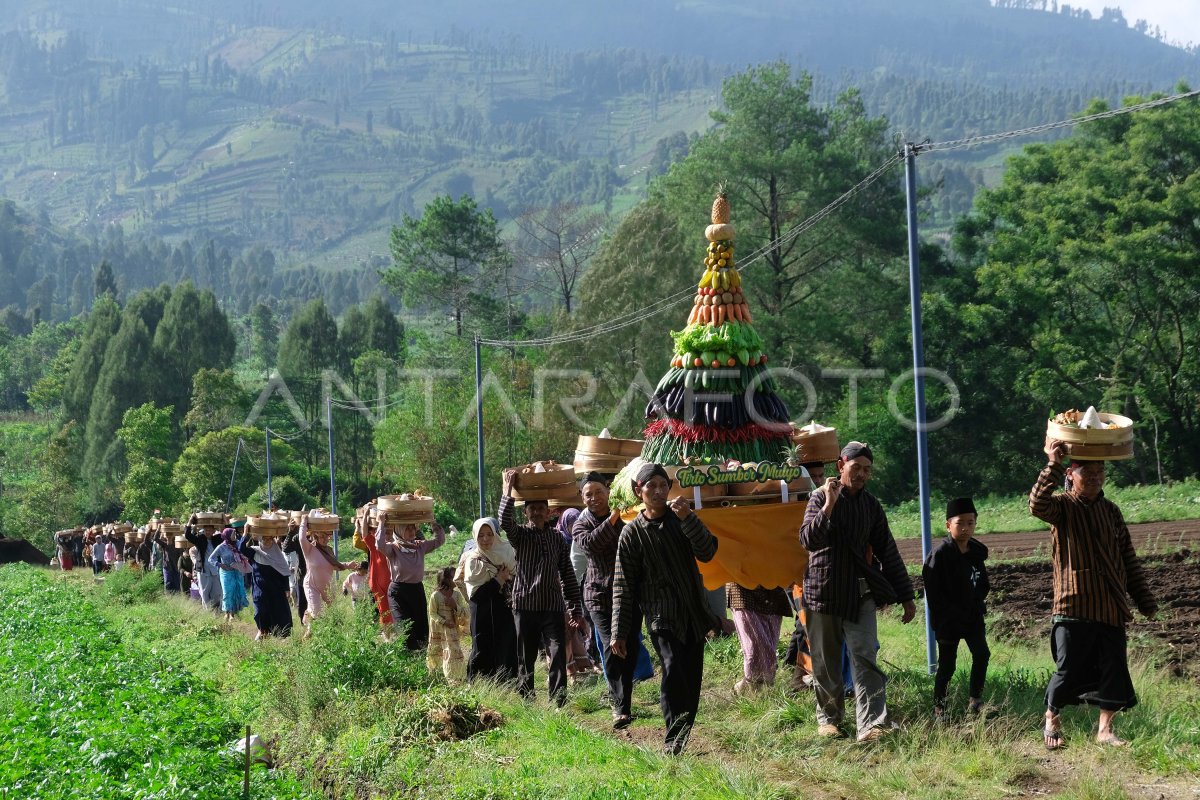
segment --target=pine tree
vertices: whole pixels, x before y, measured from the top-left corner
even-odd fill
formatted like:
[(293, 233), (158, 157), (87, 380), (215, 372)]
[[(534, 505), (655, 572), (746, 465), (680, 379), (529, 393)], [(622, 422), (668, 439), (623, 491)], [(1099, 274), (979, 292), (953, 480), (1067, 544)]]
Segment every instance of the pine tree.
[(262, 303), (258, 303), (250, 311), (251, 329), (251, 356), (262, 366), (268, 368), (274, 366), (278, 354), (279, 336), (279, 326), (271, 307)]
[(367, 335), (364, 350), (377, 350), (398, 361), (403, 361), (405, 346), (404, 336), (405, 332), (403, 323), (399, 320), (379, 293), (374, 293), (364, 306), (364, 312), (367, 322)]
[(98, 300), (103, 295), (109, 295), (112, 299), (116, 300), (118, 296), (117, 286), (114, 273), (111, 266), (107, 260), (102, 260), (95, 271), (93, 296)]
[(110, 499), (123, 470), (122, 452), (116, 433), (126, 409), (148, 401), (149, 376), (146, 369), (152, 358), (152, 336), (142, 319), (134, 314), (126, 313), (116, 334), (110, 341), (96, 382), (84, 436), (85, 446), (82, 472), (93, 503)]
[(188, 281), (175, 288), (164, 306), (160, 322), (153, 330), (153, 347), (155, 367), (153, 396), (160, 405), (171, 405), (175, 408), (176, 423), (181, 422), (189, 406), (194, 375), (202, 368), (221, 370), (231, 366), (236, 347), (236, 340), (228, 319), (210, 290), (199, 291)]
[(98, 298), (89, 316), (79, 349), (66, 382), (64, 393), (65, 416), (67, 420), (74, 420), (82, 426), (86, 425), (89, 416), (93, 393), (110, 339), (116, 334), (121, 322), (121, 310), (112, 296), (106, 294)]

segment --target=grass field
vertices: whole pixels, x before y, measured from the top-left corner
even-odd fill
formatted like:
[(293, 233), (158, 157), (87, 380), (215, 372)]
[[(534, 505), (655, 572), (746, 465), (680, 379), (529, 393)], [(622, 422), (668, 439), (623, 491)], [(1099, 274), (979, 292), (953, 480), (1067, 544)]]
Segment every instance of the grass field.
[[(1117, 504), (1129, 524), (1190, 519), (1200, 517), (1200, 480), (1191, 479), (1162, 485), (1106, 486), (1104, 495)], [(978, 510), (978, 533), (1046, 530), (1047, 526), (1028, 512), (1028, 495), (1000, 496), (975, 497), (975, 504)], [(887, 510), (893, 534), (898, 538), (915, 538), (921, 535), (919, 501), (913, 500)], [(934, 497), (931, 501), (931, 521), (935, 538), (942, 534), (942, 520), (946, 498)], [(1036, 475), (1031, 475), (1030, 486)]]
[[(315, 794), (328, 797), (519, 798), (868, 798), (975, 799), (1028, 796), (1073, 800), (1191, 797), (1200, 775), (1200, 686), (1156, 673), (1135, 657), (1134, 676), (1142, 704), (1118, 719), (1120, 733), (1133, 739), (1132, 747), (1117, 751), (1089, 743), (1096, 718), (1077, 708), (1064, 714), (1068, 749), (1048, 756), (1038, 735), (1044, 682), (1052, 663), (1042, 642), (995, 641), (986, 699), (993, 712), (986, 720), (956, 714), (948, 726), (934, 726), (929, 710), (931, 680), (924, 668), (924, 643), (918, 625), (903, 627), (893, 613), (881, 616), (881, 662), (890, 676), (889, 709), (903, 729), (885, 743), (866, 745), (817, 739), (811, 695), (792, 697), (780, 687), (746, 700), (731, 692), (742, 664), (735, 638), (709, 644), (699, 723), (683, 758), (660, 755), (661, 721), (657, 706), (657, 678), (640, 685), (635, 692), (635, 725), (623, 734), (613, 734), (598, 684), (573, 688), (567, 709), (555, 711), (544, 699), (529, 704), (497, 686), (450, 687), (426, 674), (423, 660), (379, 640), (365, 608), (356, 615), (341, 601), (316, 625), (313, 638), (254, 643), (246, 621), (227, 626), (186, 600), (162, 598), (153, 578), (140, 584), (125, 577), (98, 586), (84, 573), (51, 574), (20, 567), (0, 571), (0, 600), (31, 591), (71, 604), (105, 631), (104, 642), (141, 664), (156, 664), (206, 697), (217, 697), (225, 717), (273, 738), (284, 770), (277, 780), (296, 775)], [(31, 638), (64, 638), (69, 649), (90, 631), (85, 627), (66, 635), (39, 628)], [(961, 673), (952, 688), (952, 707), (959, 712), (965, 700)], [(9, 628), (0, 633), (0, 660), (17, 634)], [(1154, 645), (1137, 639), (1134, 650)], [(142, 694), (156, 696), (153, 682)]]

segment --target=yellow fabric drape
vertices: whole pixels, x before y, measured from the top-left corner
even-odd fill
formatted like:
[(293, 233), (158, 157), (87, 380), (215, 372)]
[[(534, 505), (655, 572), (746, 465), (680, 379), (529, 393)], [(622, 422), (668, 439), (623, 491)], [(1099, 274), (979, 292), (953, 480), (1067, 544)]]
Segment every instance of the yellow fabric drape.
[[(731, 582), (750, 588), (761, 586), (765, 588), (786, 587), (802, 581), (808, 563), (808, 553), (799, 543), (799, 532), (807, 505), (806, 501), (725, 507), (703, 508), (696, 513), (718, 540), (718, 549), (713, 561), (698, 564), (706, 588), (717, 589)], [(636, 514), (631, 512), (626, 519), (632, 519)]]

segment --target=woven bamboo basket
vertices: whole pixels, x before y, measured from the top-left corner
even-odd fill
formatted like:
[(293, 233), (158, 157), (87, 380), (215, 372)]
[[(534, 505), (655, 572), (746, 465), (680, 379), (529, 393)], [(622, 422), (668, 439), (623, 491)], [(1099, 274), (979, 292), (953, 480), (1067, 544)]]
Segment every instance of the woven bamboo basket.
[[(668, 500), (672, 500), (678, 497), (683, 497), (688, 500), (693, 500), (695, 487), (680, 487), (677, 477), (678, 471), (686, 467), (673, 465), (663, 467), (672, 481), (672, 485), (668, 495)], [(720, 486), (699, 486), (702, 501), (726, 495), (727, 487)]]
[(263, 537), (281, 537), (287, 535), (289, 524), (289, 518), (285, 515), (277, 513), (270, 515), (266, 514), (247, 516), (246, 527), (253, 535)]
[(512, 495), (518, 506), (530, 501), (542, 501), (572, 504), (578, 501), (581, 505), (582, 501), (577, 486), (573, 483), (541, 488), (527, 489), (519, 493), (515, 489)]
[[(571, 485), (575, 482), (573, 466), (557, 464), (553, 461), (542, 461), (519, 467), (513, 483), (514, 495)], [(538, 472), (536, 467), (540, 464), (544, 471)], [(530, 497), (530, 499), (547, 499)]]
[(577, 450), (572, 466), (576, 475), (581, 476), (592, 471), (611, 476), (617, 474), (631, 461), (633, 457), (621, 456), (603, 456), (587, 454)]
[(175, 536), (173, 540), (175, 549), (185, 549), (189, 547), (190, 543), (185, 537), (181, 536)]
[(376, 521), (381, 521), (385, 524), (394, 525), (421, 524), (434, 522), (434, 498), (418, 494), (410, 495), (387, 495), (379, 497), (376, 502), (374, 514)]
[(840, 455), (840, 448), (836, 428), (826, 428), (815, 423), (793, 430), (792, 439), (793, 445), (800, 449), (796, 457), (800, 463), (809, 463), (816, 462), (827, 463), (836, 461)]
[(577, 492), (575, 497), (567, 499), (554, 498), (548, 499), (548, 507), (551, 509), (559, 509), (576, 508), (581, 509), (585, 506), (581, 496)]
[(613, 438), (608, 438), (580, 435), (577, 440), (576, 452), (597, 456), (626, 457), (630, 459), (640, 455), (644, 444), (644, 440)]
[[(781, 480), (769, 480), (762, 482), (752, 481), (732, 484), (729, 488), (728, 495), (738, 497), (773, 497), (778, 499), (782, 496), (780, 484)], [(794, 480), (788, 482), (789, 493), (806, 491), (810, 488), (808, 479), (802, 476)], [(758, 465), (754, 463), (746, 463), (741, 466), (752, 468)]]
[(580, 435), (578, 439), (573, 464), (574, 471), (580, 476), (593, 471), (612, 476), (618, 473), (634, 458), (640, 455), (644, 444), (643, 440), (585, 436)]
[(309, 522), (308, 528), (310, 532), (317, 533), (336, 533), (340, 527), (340, 517), (336, 515), (326, 514), (318, 515), (310, 513), (308, 518)]
[(204, 527), (211, 527), (220, 528), (224, 527), (225, 521), (225, 514), (218, 512), (197, 512), (196, 517), (197, 525)]
[(1100, 412), (1098, 416), (1102, 422), (1116, 424), (1117, 428), (1087, 429), (1056, 423), (1052, 420), (1047, 421), (1047, 437), (1064, 442), (1068, 457), (1075, 460), (1126, 460), (1133, 457), (1133, 420), (1122, 415)]

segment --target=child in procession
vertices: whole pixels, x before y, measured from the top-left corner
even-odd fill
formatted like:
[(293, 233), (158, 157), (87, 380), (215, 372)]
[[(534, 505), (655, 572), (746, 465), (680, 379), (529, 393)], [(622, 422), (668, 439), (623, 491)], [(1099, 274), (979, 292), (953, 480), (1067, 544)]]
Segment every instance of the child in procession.
[(367, 584), (369, 565), (369, 560), (361, 560), (353, 571), (349, 574), (342, 584), (342, 596), (350, 596), (352, 603), (356, 606), (358, 601), (367, 591)]
[(467, 629), (469, 618), (468, 610), (456, 590), (454, 582), (455, 568), (447, 567), (439, 570), (436, 589), (431, 595), (428, 607), (430, 630), (427, 654), (427, 667), (431, 675), (437, 672), (439, 660), (446, 680), (451, 683), (461, 682), (465, 676), (465, 661), (459, 635)]
[(937, 721), (945, 721), (947, 688), (956, 670), (958, 643), (965, 640), (972, 657), (972, 668), (970, 673), (968, 711), (977, 714), (982, 707), (982, 695), (990, 654), (985, 633), (986, 598), (990, 587), (986, 566), (988, 548), (974, 537), (978, 516), (971, 498), (957, 498), (948, 503), (946, 513), (947, 537), (929, 556), (923, 567), (923, 577), (932, 627), (938, 643), (938, 662), (934, 691), (934, 714)]

